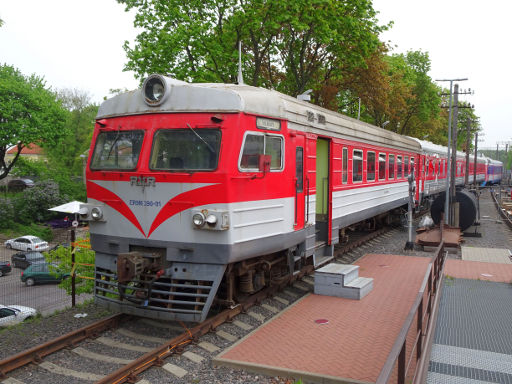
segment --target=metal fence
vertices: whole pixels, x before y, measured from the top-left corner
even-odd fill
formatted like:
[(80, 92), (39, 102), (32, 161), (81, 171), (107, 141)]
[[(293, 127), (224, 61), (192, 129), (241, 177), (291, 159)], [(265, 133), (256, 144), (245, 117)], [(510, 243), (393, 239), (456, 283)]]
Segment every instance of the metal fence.
[[(7, 249), (4, 244), (6, 239), (3, 236), (0, 240), (0, 261), (10, 261), (12, 269), (11, 272), (0, 277), (0, 304), (5, 305), (21, 305), (34, 308), (44, 316), (49, 315), (72, 305), (72, 296), (66, 293), (66, 291), (58, 286), (58, 283), (40, 283), (30, 286), (21, 281), (21, 276), (25, 269), (15, 268), (12, 262), (12, 256), (22, 251)], [(60, 244), (65, 247), (66, 251), (65, 257), (71, 258), (71, 229), (59, 229), (54, 232), (54, 238), (50, 243), (50, 247)], [(92, 298), (93, 295), (83, 294), (76, 297), (76, 304), (81, 303)], [(87, 234), (85, 229), (79, 229), (77, 239), (83, 239)]]

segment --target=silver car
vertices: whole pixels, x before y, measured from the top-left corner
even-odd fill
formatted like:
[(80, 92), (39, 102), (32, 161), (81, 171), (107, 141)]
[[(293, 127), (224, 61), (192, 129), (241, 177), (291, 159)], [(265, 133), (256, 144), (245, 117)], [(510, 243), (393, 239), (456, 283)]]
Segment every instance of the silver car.
[(35, 309), (28, 307), (16, 305), (4, 306), (6, 305), (0, 305), (0, 327), (4, 326), (8, 326), (20, 323), (26, 319), (34, 317), (37, 315), (37, 311)]
[(24, 236), (13, 239), (10, 239), (5, 242), (5, 246), (9, 249), (13, 249), (25, 251), (44, 251), (49, 249), (49, 246), (47, 242), (35, 236), (29, 236)]

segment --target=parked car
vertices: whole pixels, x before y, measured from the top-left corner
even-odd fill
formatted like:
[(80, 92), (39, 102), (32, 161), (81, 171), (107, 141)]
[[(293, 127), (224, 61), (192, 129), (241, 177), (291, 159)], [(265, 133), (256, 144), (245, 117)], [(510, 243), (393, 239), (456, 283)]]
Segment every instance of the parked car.
[(58, 283), (70, 276), (70, 274), (68, 273), (57, 272), (56, 270), (50, 267), (50, 264), (46, 263), (36, 263), (38, 264), (33, 264), (26, 268), (21, 274), (20, 280), (28, 286), (32, 286), (36, 284), (45, 283)]
[(33, 264), (40, 263), (44, 263), (45, 259), (44, 255), (39, 252), (20, 252), (12, 255), (11, 258), (12, 265), (16, 268), (20, 268), (24, 269), (28, 267)]
[(15, 249), (23, 251), (46, 251), (49, 247), (47, 242), (35, 236), (26, 235), (28, 236), (22, 236), (14, 239), (10, 239), (5, 242), (5, 246), (9, 249)]
[(8, 189), (14, 191), (20, 191), (25, 189), (26, 188), (30, 188), (34, 187), (34, 182), (30, 179), (25, 178), (21, 178), (19, 179), (14, 179), (8, 182)]
[(37, 311), (35, 309), (28, 307), (16, 305), (11, 305), (7, 306), (3, 305), (0, 305), (0, 326), (8, 326), (20, 323), (26, 319), (34, 317), (37, 315)]
[(0, 261), (0, 277), (4, 275), (5, 274), (10, 273), (12, 269), (11, 264), (10, 262), (6, 261)]

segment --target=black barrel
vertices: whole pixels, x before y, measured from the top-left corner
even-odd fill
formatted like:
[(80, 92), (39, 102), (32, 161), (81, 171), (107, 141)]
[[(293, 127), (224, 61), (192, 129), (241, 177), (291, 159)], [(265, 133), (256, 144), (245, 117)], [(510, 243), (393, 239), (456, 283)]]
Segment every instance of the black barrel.
[[(470, 227), (475, 222), (477, 215), (477, 202), (474, 194), (464, 189), (456, 190), (456, 200), (459, 204), (459, 222), (457, 226), (463, 231)], [(434, 201), (431, 207), (431, 216), (435, 224), (439, 224), (443, 212), (444, 214), (445, 202), (445, 193), (441, 193)]]

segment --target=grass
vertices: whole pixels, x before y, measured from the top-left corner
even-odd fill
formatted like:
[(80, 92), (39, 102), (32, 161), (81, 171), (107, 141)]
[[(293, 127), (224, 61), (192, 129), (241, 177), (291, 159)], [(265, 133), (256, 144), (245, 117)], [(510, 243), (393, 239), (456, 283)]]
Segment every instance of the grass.
[(8, 238), (14, 238), (20, 236), (27, 235), (31, 235), (39, 237), (46, 241), (51, 241), (53, 238), (53, 234), (50, 228), (46, 226), (39, 224), (34, 223), (26, 225), (18, 223), (12, 223), (9, 228), (4, 230), (0, 232), (3, 235)]

